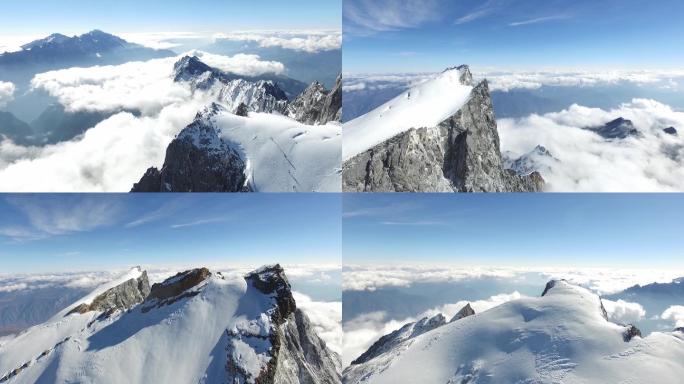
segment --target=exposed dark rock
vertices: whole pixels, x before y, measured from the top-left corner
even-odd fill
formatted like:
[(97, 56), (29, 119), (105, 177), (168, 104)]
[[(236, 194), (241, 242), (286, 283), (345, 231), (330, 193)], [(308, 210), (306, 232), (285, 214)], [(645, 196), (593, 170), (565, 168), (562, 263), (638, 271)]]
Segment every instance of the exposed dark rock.
[(451, 322), (453, 322), (475, 314), (475, 312), (472, 308), (470, 304), (471, 303), (467, 303), (463, 308), (459, 310), (459, 312), (454, 315), (450, 321)]
[(164, 164), (161, 170), (154, 168), (148, 169), (138, 183), (134, 184), (131, 192), (236, 192), (247, 191), (245, 170), (246, 166), (246, 160), (240, 146), (222, 138), (214, 124), (213, 117), (225, 108), (215, 104), (198, 114), (195, 121), (182, 130), (180, 134), (171, 142), (167, 148)]
[(623, 338), (625, 342), (627, 342), (631, 341), (634, 337), (639, 336), (637, 337), (642, 337), (641, 331), (635, 326), (631, 324), (627, 326), (627, 328), (623, 334)]
[(663, 129), (663, 133), (664, 132), (671, 135), (677, 135), (677, 130), (673, 127), (670, 127)]
[(446, 319), (441, 313), (431, 318), (426, 317), (414, 323), (410, 323), (405, 325), (400, 329), (383, 336), (379, 339), (367, 350), (350, 364), (354, 365), (359, 365), (371, 360), (387, 351), (408, 340), (442, 326), (446, 324)]
[(130, 279), (123, 283), (115, 287), (111, 288), (94, 298), (90, 304), (82, 304), (76, 307), (66, 314), (68, 315), (75, 313), (84, 313), (92, 311), (99, 311), (111, 314), (117, 310), (126, 310), (135, 305), (143, 302), (150, 293), (150, 287), (146, 271), (143, 271), (140, 277), (136, 279)]
[(678, 327), (674, 329), (674, 332), (679, 332), (684, 333), (684, 327)]
[(149, 299), (154, 299), (163, 300), (176, 297), (180, 295), (189, 289), (196, 286), (208, 278), (211, 274), (207, 268), (198, 268), (191, 270), (181, 272), (167, 279), (161, 283), (157, 283), (152, 285), (149, 295)]
[(247, 117), (249, 112), (248, 108), (245, 103), (240, 103), (236, 109), (235, 114), (238, 116)]
[(621, 117), (611, 121), (600, 127), (594, 127), (586, 128), (607, 139), (624, 139), (628, 137), (638, 137), (640, 134), (634, 126), (632, 121)]
[(281, 324), (290, 314), (294, 312), (296, 308), (296, 304), (291, 291), (291, 287), (283, 269), (279, 264), (269, 266), (265, 266), (246, 275), (245, 280), (261, 292), (265, 294), (271, 294), (275, 295), (277, 306), (277, 310), (272, 318), (276, 324)]
[(543, 289), (543, 293), (541, 295), (542, 297), (546, 295), (550, 290), (551, 289), (555, 287), (558, 282), (559, 281), (564, 281), (566, 280), (550, 280), (546, 285), (544, 291)]
[(297, 97), (293, 102), (288, 105), (287, 111), (287, 115), (304, 124), (312, 125), (317, 124), (324, 124), (330, 121), (340, 121), (342, 104), (341, 87), (341, 74), (340, 74), (333, 89), (329, 91), (320, 83), (314, 82)]
[[(487, 82), (486, 79), (473, 88), (470, 99), (458, 112), (435, 127), (413, 128), (345, 161), (343, 167), (343, 190), (351, 192), (534, 192), (543, 190), (544, 185), (543, 178), (536, 172), (523, 176), (504, 169), (501, 153), (497, 128)], [(460, 67), (461, 81), (472, 82), (472, 76), (466, 67)]]

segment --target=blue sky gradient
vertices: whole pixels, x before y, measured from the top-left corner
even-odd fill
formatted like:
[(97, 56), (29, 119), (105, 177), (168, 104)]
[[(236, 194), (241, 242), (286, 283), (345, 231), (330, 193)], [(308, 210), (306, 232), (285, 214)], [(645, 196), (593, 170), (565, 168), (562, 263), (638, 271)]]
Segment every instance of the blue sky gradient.
[(637, 0), (345, 0), (343, 6), (344, 54), (343, 61), (345, 72), (352, 73), (409, 72), (430, 72), (465, 63), (477, 68), (517, 69), (525, 70), (543, 68), (608, 69), (642, 69), (683, 68), (684, 52), (680, 49), (684, 28), (681, 18), (684, 13), (684, 2), (677, 0), (661, 0), (654, 2)]
[(36, 194), (32, 195), (3, 195), (0, 200), (0, 269), (3, 273), (12, 272), (22, 273), (114, 269), (137, 265), (176, 266), (282, 263), (340, 264), (341, 196), (336, 194), (250, 194), (246, 195), (204, 194), (92, 194), (88, 195)]
[(128, 0), (106, 1), (78, 0), (24, 0), (24, 1), (2, 1), (0, 16), (0, 35), (21, 35), (48, 34), (56, 32), (67, 34), (83, 33), (93, 29), (100, 29), (111, 33), (132, 32), (217, 32), (250, 29), (339, 29), (341, 25), (341, 0), (300, 0), (289, 2), (274, 0), (246, 1), (230, 0), (199, 0), (191, 1), (169, 0), (146, 0), (142, 1)]
[(357, 264), (392, 262), (465, 264), (469, 265), (566, 267), (612, 267), (623, 268), (642, 267), (665, 268), (684, 267), (684, 219), (684, 194), (478, 194), (470, 195), (432, 194), (345, 194), (343, 205), (343, 263)]

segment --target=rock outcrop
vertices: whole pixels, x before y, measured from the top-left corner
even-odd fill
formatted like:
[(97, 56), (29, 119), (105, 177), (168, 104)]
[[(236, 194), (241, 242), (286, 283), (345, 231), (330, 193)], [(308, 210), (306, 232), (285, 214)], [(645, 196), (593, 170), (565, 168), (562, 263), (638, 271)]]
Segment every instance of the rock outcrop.
[(185, 56), (174, 64), (174, 81), (188, 83), (193, 91), (198, 90), (213, 92), (218, 102), (222, 103), (230, 110), (236, 109), (240, 103), (245, 104), (249, 111), (258, 112), (284, 112), (288, 104), (287, 94), (272, 80), (258, 80), (246, 77), (242, 77), (221, 71), (206, 64), (195, 56)]
[(161, 170), (154, 167), (148, 169), (138, 183), (134, 184), (131, 192), (233, 192), (248, 191), (245, 172), (246, 164), (246, 159), (239, 145), (223, 139), (213, 121), (214, 117), (226, 108), (214, 103), (209, 107), (199, 113), (193, 122), (181, 131), (177, 137), (167, 147), (165, 160)]
[(450, 321), (451, 322), (457, 321), (466, 317), (470, 316), (475, 315), (475, 311), (474, 310), (471, 306), (469, 302), (455, 314)]
[[(282, 267), (278, 264), (263, 267), (246, 275), (245, 280), (249, 286), (272, 299), (272, 307), (265, 312), (270, 316), (267, 322), (262, 318), (250, 320), (251, 326), (237, 327), (227, 332), (231, 340), (228, 346), (228, 361), (226, 365), (229, 375), (233, 382), (278, 383), (292, 383), (329, 384), (341, 383), (341, 364), (339, 356), (328, 350), (324, 341), (317, 336), (305, 314), (297, 308), (291, 291), (291, 287)], [(256, 377), (241, 362), (245, 344), (257, 352), (261, 351), (267, 361)], [(263, 353), (263, 342), (270, 343), (270, 348)]]
[(93, 311), (104, 312), (112, 312), (118, 310), (126, 310), (137, 304), (142, 303), (150, 293), (150, 288), (147, 274), (144, 270), (138, 279), (130, 279), (123, 283), (112, 288), (97, 296), (88, 304), (84, 303), (79, 305), (67, 313), (67, 316), (74, 313), (79, 313), (81, 314)]
[[(395, 136), (345, 161), (343, 165), (343, 190), (351, 192), (534, 192), (543, 190), (544, 181), (539, 173), (533, 172), (527, 175), (519, 175), (514, 171), (504, 169), (495, 117), (487, 81), (483, 80), (472, 89), (469, 99), (458, 112), (434, 127), (416, 127)], [(462, 84), (472, 85), (472, 76), (466, 65), (457, 68), (461, 73), (460, 77)]]
[(398, 345), (427, 332), (446, 324), (446, 319), (441, 313), (430, 318), (425, 317), (414, 323), (410, 323), (405, 325), (400, 329), (383, 336), (370, 346), (370, 348), (356, 359), (352, 361), (351, 365), (357, 365), (365, 363), (378, 356), (397, 347)]
[(556, 158), (544, 146), (538, 145), (535, 148), (519, 157), (514, 158), (508, 153), (503, 154), (504, 167), (514, 171), (519, 175), (524, 176), (537, 172), (543, 175), (551, 170), (560, 161)]
[(641, 332), (636, 326), (629, 324), (623, 334), (623, 338), (625, 342), (629, 342), (630, 341), (635, 337), (642, 337), (642, 333)]
[(668, 128), (663, 129), (663, 133), (664, 132), (671, 135), (677, 135), (678, 133), (676, 129), (677, 128), (672, 127), (668, 127)]
[(326, 90), (324, 86), (318, 82), (314, 82), (306, 89), (293, 101), (288, 105), (286, 114), (296, 120), (304, 124), (311, 125), (315, 125), (324, 124), (330, 121), (340, 121), (341, 117), (342, 100), (341, 95), (341, 74), (337, 79), (335, 86), (332, 90)]
[(595, 127), (585, 128), (592, 131), (606, 139), (624, 139), (628, 137), (637, 137), (641, 134), (634, 126), (632, 121), (621, 117), (613, 120), (600, 127)]

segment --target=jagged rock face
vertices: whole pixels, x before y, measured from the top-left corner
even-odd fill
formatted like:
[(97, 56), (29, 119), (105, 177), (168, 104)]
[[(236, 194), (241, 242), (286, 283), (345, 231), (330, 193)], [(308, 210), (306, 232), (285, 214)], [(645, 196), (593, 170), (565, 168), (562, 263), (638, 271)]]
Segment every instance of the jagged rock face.
[[(229, 338), (227, 368), (229, 379), (236, 383), (281, 384), (296, 384), (300, 383), (315, 384), (341, 383), (341, 362), (338, 356), (327, 349), (325, 342), (317, 336), (305, 314), (296, 307), (289, 283), (282, 267), (277, 265), (266, 266), (246, 275), (245, 279), (249, 286), (272, 298), (273, 306), (265, 312), (269, 315), (268, 321), (262, 318), (251, 320), (249, 326), (240, 326), (228, 331)], [(268, 359), (255, 378), (244, 366), (241, 361), (245, 344)], [(263, 346), (264, 342), (270, 344), (266, 350)]]
[(313, 125), (324, 124), (330, 121), (340, 121), (341, 117), (342, 100), (341, 91), (341, 74), (340, 74), (333, 89), (329, 91), (321, 84), (317, 82), (313, 83), (296, 98), (287, 108), (287, 115), (304, 124)]
[(284, 112), (287, 106), (288, 101), (286, 93), (281, 89), (273, 81), (244, 79), (209, 66), (194, 56), (185, 56), (174, 64), (174, 82), (188, 82), (192, 90), (213, 91), (216, 95), (217, 100), (226, 106), (229, 110), (233, 110), (244, 103), (249, 111), (258, 112)]
[(246, 281), (256, 288), (256, 289), (265, 294), (274, 295), (277, 303), (277, 309), (273, 314), (273, 319), (277, 324), (281, 324), (288, 316), (294, 312), (296, 308), (296, 304), (291, 292), (291, 287), (283, 269), (278, 263), (277, 265), (263, 267), (249, 274), (245, 277)]
[(635, 137), (639, 136), (639, 132), (634, 126), (632, 121), (620, 117), (607, 123), (603, 126), (600, 127), (586, 128), (592, 131), (607, 139), (624, 139), (628, 137)]
[(475, 311), (474, 311), (471, 306), (469, 302), (458, 312), (454, 315), (450, 321), (451, 322), (457, 321), (466, 317), (470, 316), (475, 315)]
[(213, 105), (197, 115), (195, 121), (185, 128), (181, 132), (168, 146), (164, 163), (162, 169), (149, 168), (138, 183), (133, 186), (131, 192), (234, 192), (247, 191), (245, 170), (246, 166), (246, 159), (239, 146), (222, 138), (212, 119), (218, 113), (225, 109), (217, 104)]
[(144, 301), (150, 293), (150, 289), (148, 277), (146, 271), (143, 271), (141, 276), (136, 279), (131, 279), (119, 285), (108, 290), (94, 298), (90, 304), (81, 304), (69, 312), (67, 316), (73, 313), (84, 313), (92, 311), (109, 312), (116, 310), (125, 310)]
[[(353, 192), (535, 192), (543, 190), (544, 181), (539, 173), (521, 176), (504, 168), (500, 150), (499, 138), (488, 86), (486, 80), (474, 87), (469, 100), (458, 112), (435, 127), (415, 128), (402, 133), (346, 161), (343, 166), (343, 190)], [(462, 81), (473, 81), (469, 71), (463, 70), (461, 74)]]
[(401, 328), (389, 334), (383, 336), (379, 339), (365, 352), (350, 364), (354, 365), (362, 364), (384, 353), (393, 349), (400, 344), (427, 332), (442, 326), (447, 323), (445, 318), (441, 313), (431, 318), (426, 317), (414, 323), (410, 323), (405, 325)]

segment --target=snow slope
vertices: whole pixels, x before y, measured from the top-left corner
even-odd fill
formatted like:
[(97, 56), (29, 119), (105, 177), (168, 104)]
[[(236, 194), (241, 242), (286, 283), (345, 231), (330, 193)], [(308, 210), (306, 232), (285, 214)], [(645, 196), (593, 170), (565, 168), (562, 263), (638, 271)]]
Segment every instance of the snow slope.
[(600, 298), (587, 290), (562, 281), (558, 281), (543, 297), (514, 300), (480, 313), (450, 323), (420, 335), (363, 364), (350, 366), (345, 370), (344, 383), (565, 383), (680, 383), (684, 373), (684, 332), (653, 333), (644, 338), (636, 336), (627, 342), (624, 336), (627, 327), (609, 322), (604, 318)]
[(222, 138), (231, 142), (239, 143), (247, 159), (247, 175), (249, 184), (254, 191), (265, 192), (330, 192), (341, 191), (341, 126), (336, 123), (314, 126), (302, 124), (290, 118), (278, 114), (258, 113), (250, 113), (248, 118), (224, 112), (214, 118)]
[(412, 128), (431, 127), (435, 126), (454, 114), (466, 103), (473, 87), (469, 84), (462, 82), (462, 70), (456, 68), (446, 70), (432, 79), (422, 83), (404, 92), (398, 96), (370, 112), (344, 124), (343, 161), (348, 159), (371, 148), (376, 145)]

